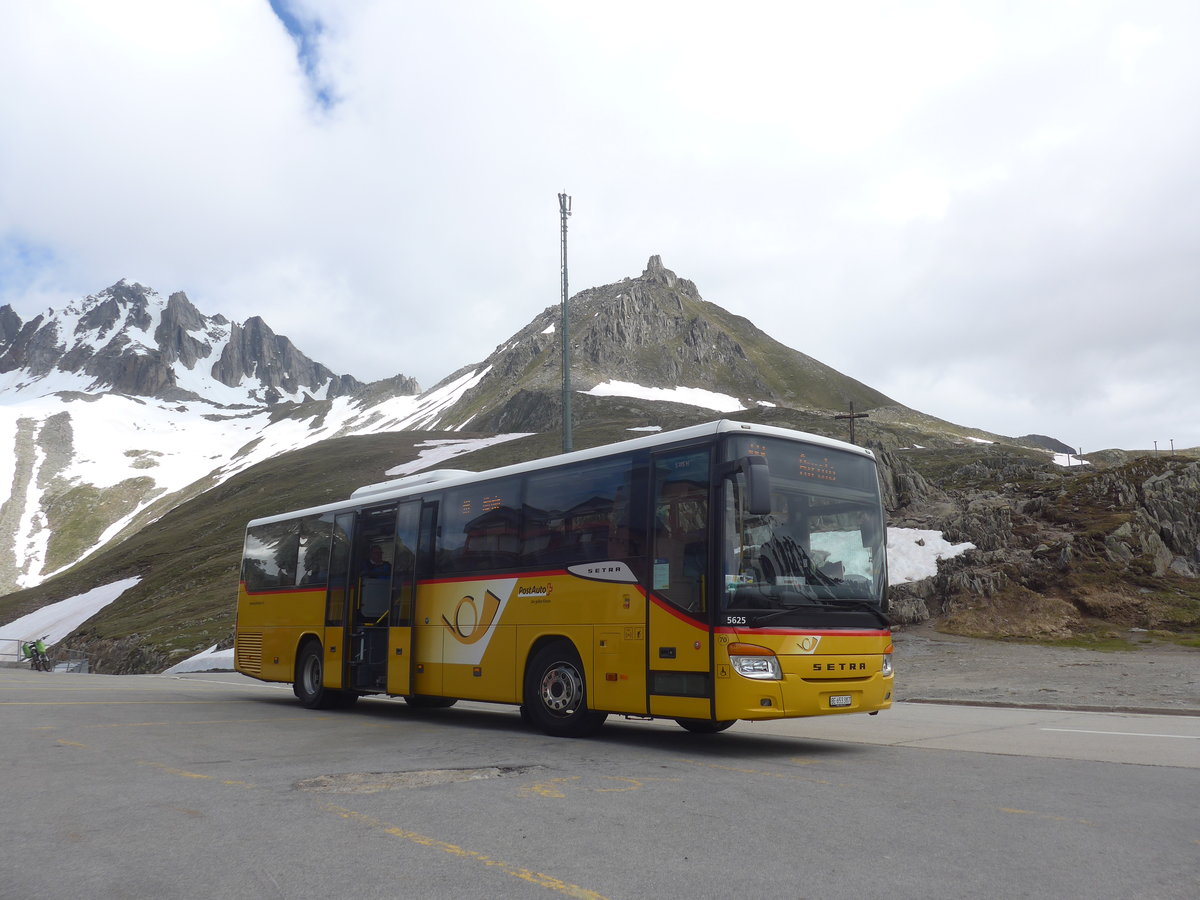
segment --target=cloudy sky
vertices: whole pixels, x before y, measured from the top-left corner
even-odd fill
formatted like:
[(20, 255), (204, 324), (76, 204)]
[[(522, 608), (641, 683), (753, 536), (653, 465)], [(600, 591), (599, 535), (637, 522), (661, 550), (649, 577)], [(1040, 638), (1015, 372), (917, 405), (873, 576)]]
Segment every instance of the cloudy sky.
[(460, 366), (477, 361), (560, 296), (558, 192), (569, 192), (571, 292), (640, 274), (650, 254), (696, 284), (705, 298), (752, 320), (772, 336), (920, 410), (1001, 434), (1048, 433), (1080, 448), (1200, 446), (1200, 115), (1200, 4), (1189, 2), (740, 3), (343, 0), (0, 0), (0, 297), (26, 319), (129, 277), (166, 294), (183, 289), (203, 312), (242, 320), (257, 313), (314, 359), (364, 380), (408, 373), (428, 388)]

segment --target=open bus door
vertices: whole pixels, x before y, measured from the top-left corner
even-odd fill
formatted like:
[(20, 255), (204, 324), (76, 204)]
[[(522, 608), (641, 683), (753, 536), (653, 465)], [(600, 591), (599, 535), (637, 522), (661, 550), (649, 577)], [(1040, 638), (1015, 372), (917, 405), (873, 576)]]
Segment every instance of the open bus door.
[(710, 448), (702, 447), (671, 451), (653, 455), (654, 475), (651, 593), (648, 622), (649, 678), (648, 686), (650, 714), (665, 717), (706, 719), (712, 716), (711, 631), (708, 611)]
[(389, 694), (407, 696), (411, 694), (413, 667), (413, 625), (420, 544), (420, 527), (422, 504), (419, 499), (400, 503), (396, 510), (390, 599), (391, 620), (388, 632), (386, 687)]
[[(407, 694), (411, 679), (412, 607), (415, 594), (415, 553), (421, 505), (419, 501), (375, 507), (337, 516), (337, 530), (344, 538), (345, 552), (334, 556), (339, 575), (337, 588), (331, 582), (330, 625), (341, 625), (343, 639), (339, 642), (345, 648), (342, 686), (351, 691)], [(334, 623), (335, 609), (344, 611), (344, 619)]]

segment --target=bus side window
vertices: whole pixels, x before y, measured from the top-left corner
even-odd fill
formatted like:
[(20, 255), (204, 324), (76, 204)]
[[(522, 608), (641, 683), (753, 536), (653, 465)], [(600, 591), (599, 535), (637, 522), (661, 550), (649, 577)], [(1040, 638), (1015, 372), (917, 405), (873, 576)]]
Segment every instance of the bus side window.
[(573, 466), (527, 476), (520, 558), (522, 565), (541, 568), (556, 568), (578, 563), (624, 558), (629, 555), (632, 542), (628, 493), (632, 460), (621, 458), (613, 461)]
[(326, 625), (337, 626), (344, 623), (346, 595), (349, 581), (348, 577), (351, 558), (351, 549), (356, 518), (355, 513), (344, 513), (336, 516), (332, 535), (327, 598)]
[(522, 519), (520, 478), (514, 478), (490, 483), (485, 486), (453, 489), (443, 495), (438, 518), (437, 564), (439, 574), (452, 574), (487, 571), (515, 567), (518, 561), (520, 524)]
[(705, 610), (705, 585), (708, 561), (708, 452), (693, 452), (659, 458), (656, 465), (654, 577), (654, 589), (677, 606), (694, 611)]
[(392, 587), (392, 625), (411, 625), (413, 602), (416, 578), (416, 555), (422, 506), (420, 499), (401, 503), (398, 509), (396, 524), (396, 544), (394, 556)]
[(300, 520), (299, 551), (297, 568), (301, 585), (315, 587), (324, 587), (327, 582), (331, 539), (332, 517), (327, 514), (307, 517)]
[(257, 526), (248, 530), (244, 551), (243, 578), (249, 592), (269, 590), (296, 585), (299, 545), (299, 524), (295, 521), (289, 521)]

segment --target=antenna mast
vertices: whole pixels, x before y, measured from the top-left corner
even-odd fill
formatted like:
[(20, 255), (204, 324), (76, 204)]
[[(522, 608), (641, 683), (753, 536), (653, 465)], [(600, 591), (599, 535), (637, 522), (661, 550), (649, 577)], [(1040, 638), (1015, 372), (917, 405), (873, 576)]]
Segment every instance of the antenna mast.
[(558, 195), (561, 220), (561, 321), (562, 343), (562, 452), (566, 453), (572, 451), (572, 430), (569, 339), (568, 328), (568, 301), (567, 220), (571, 213), (571, 197), (563, 192)]

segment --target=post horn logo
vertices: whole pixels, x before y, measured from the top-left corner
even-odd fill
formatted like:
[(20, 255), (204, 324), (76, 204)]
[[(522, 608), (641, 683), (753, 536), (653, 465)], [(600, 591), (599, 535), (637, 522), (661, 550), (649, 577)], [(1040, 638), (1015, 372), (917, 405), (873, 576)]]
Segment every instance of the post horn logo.
[(475, 598), (470, 595), (463, 596), (454, 609), (452, 622), (444, 613), (442, 619), (454, 638), (464, 645), (471, 645), (481, 640), (493, 623), (500, 607), (500, 598), (488, 589), (484, 598), (482, 612), (478, 608)]
[(797, 649), (799, 653), (804, 655), (813, 654), (816, 650), (821, 640), (821, 636), (811, 635), (800, 638), (796, 643)]

